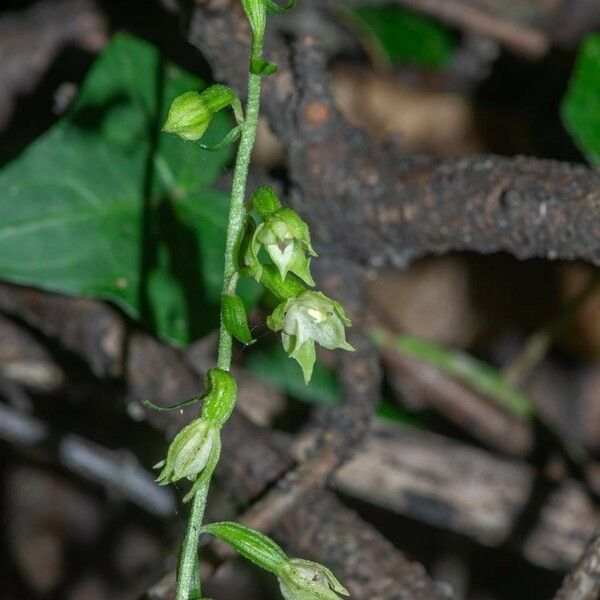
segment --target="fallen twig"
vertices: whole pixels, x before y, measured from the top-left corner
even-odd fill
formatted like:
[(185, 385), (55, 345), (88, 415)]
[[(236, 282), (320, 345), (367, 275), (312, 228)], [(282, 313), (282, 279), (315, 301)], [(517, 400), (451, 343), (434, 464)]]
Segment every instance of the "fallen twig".
[(580, 560), (575, 567), (566, 577), (560, 589), (554, 597), (555, 600), (596, 600), (600, 595), (600, 530), (598, 530), (586, 548)]
[(154, 475), (141, 467), (136, 459), (129, 452), (109, 450), (93, 442), (69, 433), (58, 437), (40, 419), (10, 408), (6, 404), (0, 403), (0, 438), (16, 446), (35, 452), (36, 456), (43, 456), (46, 461), (49, 455), (69, 470), (86, 479), (101, 485), (112, 492), (120, 494), (146, 511), (163, 518), (172, 515), (175, 509), (175, 501), (172, 491), (157, 487), (154, 481)]

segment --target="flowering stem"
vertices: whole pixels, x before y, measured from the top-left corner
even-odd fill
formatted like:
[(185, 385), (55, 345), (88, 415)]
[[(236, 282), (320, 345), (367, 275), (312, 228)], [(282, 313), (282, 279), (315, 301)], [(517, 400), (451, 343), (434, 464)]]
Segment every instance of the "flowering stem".
[[(238, 244), (243, 232), (246, 215), (245, 196), (250, 160), (255, 141), (260, 103), (261, 76), (250, 73), (249, 78), (246, 117), (242, 127), (242, 132), (234, 172), (226, 242), (223, 291), (223, 295), (235, 293), (238, 277), (238, 259), (237, 254)], [(189, 600), (197, 555), (199, 538), (207, 500), (211, 477), (218, 461), (218, 457), (204, 472), (205, 481), (198, 489), (194, 497), (186, 535), (182, 548), (177, 579), (176, 600)], [(221, 319), (217, 367), (228, 372), (231, 366), (232, 348), (232, 338)]]
[[(245, 202), (245, 194), (251, 154), (254, 146), (260, 105), (261, 76), (249, 73), (248, 97), (246, 111), (246, 119), (244, 123), (234, 173), (226, 243), (223, 294), (234, 294), (236, 289), (238, 267), (237, 246), (243, 232), (246, 215)], [(232, 349), (232, 338), (221, 319), (217, 368), (227, 371), (230, 369)]]
[(195, 494), (189, 519), (186, 535), (183, 543), (178, 567), (176, 597), (177, 600), (188, 600), (191, 596), (191, 589), (196, 563), (198, 544), (210, 483), (210, 477), (213, 473), (209, 473), (205, 481)]

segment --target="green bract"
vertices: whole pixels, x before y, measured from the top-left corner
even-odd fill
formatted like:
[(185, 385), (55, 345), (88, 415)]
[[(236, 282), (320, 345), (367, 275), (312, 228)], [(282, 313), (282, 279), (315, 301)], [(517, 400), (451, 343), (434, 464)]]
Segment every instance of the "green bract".
[(186, 478), (194, 481), (206, 468), (214, 448), (218, 444), (219, 434), (219, 427), (214, 423), (203, 418), (197, 418), (178, 433), (169, 448), (166, 459), (156, 467), (164, 467), (156, 481), (162, 486)]
[(352, 351), (353, 347), (347, 343), (345, 336), (345, 328), (351, 326), (351, 321), (347, 317), (341, 304), (329, 298), (320, 292), (307, 291), (280, 304), (267, 319), (267, 324), (270, 329), (282, 332), (283, 345), (286, 352), (301, 365), (306, 383), (310, 380), (316, 356), (315, 347), (315, 342), (328, 349), (342, 349)]
[(177, 97), (171, 104), (163, 130), (166, 132), (175, 134), (187, 140), (194, 141), (199, 140), (205, 133), (215, 113), (224, 108), (232, 106), (238, 122), (242, 119), (240, 102), (233, 90), (223, 85), (214, 85), (201, 92), (189, 91)]
[(267, 536), (260, 532), (234, 522), (222, 522), (207, 525), (203, 528), (203, 532), (210, 533), (230, 545), (242, 556), (262, 568), (273, 573), (277, 573), (284, 569), (288, 559), (282, 548)]
[(308, 285), (314, 287), (315, 283), (310, 273), (310, 256), (317, 256), (311, 244), (308, 226), (292, 209), (280, 208), (270, 215), (265, 222), (259, 225), (253, 236), (250, 249), (254, 260), (258, 260), (258, 254), (260, 247), (264, 247), (281, 274), (281, 279), (285, 278), (288, 272), (294, 273)]
[(341, 584), (330, 570), (320, 564), (300, 559), (289, 559), (277, 575), (282, 593), (286, 600), (339, 600), (339, 596), (349, 596), (349, 592)]
[(266, 27), (266, 20), (267, 12), (276, 13), (281, 13), (291, 9), (296, 4), (296, 0), (290, 0), (286, 6), (280, 6), (272, 0), (241, 0), (242, 6), (246, 14), (252, 30), (252, 43), (250, 65), (250, 69), (251, 73), (259, 75), (271, 75), (277, 71), (277, 66), (263, 59), (262, 52)]

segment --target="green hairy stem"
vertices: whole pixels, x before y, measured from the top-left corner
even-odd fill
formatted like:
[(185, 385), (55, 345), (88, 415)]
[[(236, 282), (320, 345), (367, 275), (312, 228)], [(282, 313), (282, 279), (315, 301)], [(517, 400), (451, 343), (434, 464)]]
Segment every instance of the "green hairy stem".
[[(260, 104), (261, 76), (250, 73), (249, 77), (247, 107), (234, 172), (226, 242), (223, 292), (223, 296), (234, 294), (236, 290), (238, 277), (237, 269), (238, 259), (237, 255), (238, 242), (243, 232), (246, 213), (244, 202), (250, 161), (255, 141)], [(196, 565), (199, 538), (205, 511), (210, 482), (217, 460), (214, 465), (203, 473), (205, 481), (197, 491), (194, 497), (186, 535), (182, 546), (177, 579), (176, 600), (189, 600)], [(233, 339), (221, 319), (217, 367), (228, 372), (231, 365)]]
[[(202, 600), (198, 561), (199, 536), (203, 533), (214, 535), (233, 546), (239, 554), (274, 575), (286, 600), (336, 600), (349, 593), (325, 566), (298, 558), (289, 558), (277, 544), (265, 535), (236, 523), (203, 524), (211, 480), (219, 460), (221, 448), (221, 430), (235, 406), (238, 385), (230, 372), (234, 337), (245, 345), (253, 343), (243, 300), (235, 294), (240, 275), (250, 275), (273, 293), (280, 303), (266, 321), (267, 327), (281, 334), (283, 346), (289, 356), (297, 361), (308, 384), (316, 359), (315, 343), (329, 349), (354, 350), (346, 340), (345, 331), (351, 324), (341, 304), (319, 292), (307, 289), (316, 285), (310, 271), (310, 261), (317, 256), (311, 244), (309, 228), (296, 212), (282, 206), (275, 191), (268, 187), (258, 188), (246, 204), (246, 189), (251, 156), (256, 138), (261, 92), (261, 77), (273, 74), (277, 67), (261, 57), (267, 13), (280, 13), (293, 8), (295, 0), (282, 7), (272, 0), (241, 0), (252, 30), (252, 47), (245, 117), (235, 92), (226, 86), (217, 84), (201, 92), (190, 91), (180, 95), (172, 103), (163, 130), (189, 141), (199, 142), (208, 128), (215, 113), (230, 106), (238, 123), (215, 149), (239, 140), (234, 172), (226, 239), (217, 366), (207, 372), (204, 395), (160, 410), (172, 410), (203, 400), (202, 412), (174, 437), (165, 460), (156, 466), (162, 469), (157, 481), (161, 486), (187, 479), (194, 482), (183, 501), (193, 500), (187, 530), (180, 553), (176, 587), (176, 600)], [(257, 224), (250, 213), (253, 208), (262, 221)], [(265, 257), (273, 263), (265, 264)]]

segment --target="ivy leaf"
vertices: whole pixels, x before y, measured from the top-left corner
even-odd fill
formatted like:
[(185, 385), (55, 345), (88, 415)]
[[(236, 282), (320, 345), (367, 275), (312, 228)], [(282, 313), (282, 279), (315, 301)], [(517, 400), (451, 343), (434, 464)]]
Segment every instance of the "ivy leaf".
[(375, 63), (384, 67), (405, 63), (428, 68), (442, 68), (448, 63), (454, 50), (454, 40), (449, 30), (433, 20), (392, 5), (373, 5), (366, 4), (344, 9), (341, 14), (351, 28), (355, 31)]
[[(173, 65), (164, 62), (156, 49), (147, 43), (127, 35), (117, 35), (92, 68), (70, 113), (29, 147), (20, 157), (0, 171), (0, 278), (68, 294), (112, 300), (133, 317), (141, 320), (161, 337), (176, 344), (185, 344), (213, 329), (218, 319), (228, 203), (226, 195), (211, 187), (230, 159), (229, 151), (208, 152), (193, 144), (159, 133), (171, 100), (186, 90), (203, 88), (202, 82)], [(231, 126), (225, 114), (218, 114), (206, 136), (219, 141)], [(241, 292), (248, 306), (257, 298), (257, 287), (244, 287)]]
[(569, 88), (561, 107), (561, 113), (564, 124), (576, 143), (592, 164), (600, 164), (600, 35), (594, 34), (588, 36), (582, 44)]

